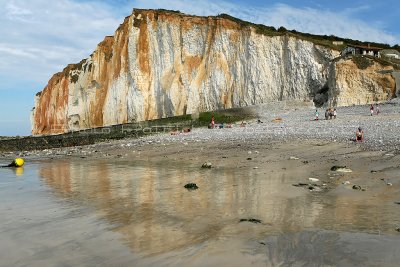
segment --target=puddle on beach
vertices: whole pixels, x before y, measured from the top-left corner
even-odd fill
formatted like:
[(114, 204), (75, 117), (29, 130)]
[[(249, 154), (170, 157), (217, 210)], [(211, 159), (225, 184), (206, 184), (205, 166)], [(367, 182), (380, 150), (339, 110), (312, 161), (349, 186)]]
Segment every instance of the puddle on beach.
[[(201, 169), (197, 166), (162, 163), (117, 161), (111, 164), (104, 160), (70, 159), (47, 161), (39, 161), (25, 165), (24, 170), (0, 169), (0, 215), (2, 221), (0, 227), (0, 266), (232, 266), (278, 266), (284, 263), (297, 263), (301, 266), (348, 265), (373, 266), (377, 265), (396, 266), (400, 258), (400, 238), (394, 227), (400, 224), (400, 213), (392, 198), (354, 197), (350, 194), (314, 193), (292, 186), (297, 180), (298, 173), (284, 172), (267, 173), (256, 169), (229, 169), (225, 168)], [(183, 185), (193, 182), (199, 186), (199, 190), (189, 191)], [(259, 219), (262, 223), (238, 222), (250, 218)]]

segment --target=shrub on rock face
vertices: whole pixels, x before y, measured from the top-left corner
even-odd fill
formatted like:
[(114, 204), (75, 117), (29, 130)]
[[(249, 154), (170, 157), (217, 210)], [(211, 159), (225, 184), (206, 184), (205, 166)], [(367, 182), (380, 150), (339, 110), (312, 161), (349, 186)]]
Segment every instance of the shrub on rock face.
[(374, 64), (373, 60), (367, 58), (362, 56), (353, 56), (352, 59), (352, 61), (356, 64), (358, 68), (363, 70), (368, 68), (370, 66)]

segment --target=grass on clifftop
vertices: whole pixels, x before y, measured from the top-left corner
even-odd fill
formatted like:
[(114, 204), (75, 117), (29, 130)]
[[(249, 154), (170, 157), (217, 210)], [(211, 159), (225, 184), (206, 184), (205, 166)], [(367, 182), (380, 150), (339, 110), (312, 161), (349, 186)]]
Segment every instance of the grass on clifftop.
[[(335, 50), (341, 50), (347, 45), (370, 45), (376, 47), (386, 48), (390, 48), (390, 45), (382, 43), (370, 42), (363, 42), (358, 40), (354, 40), (346, 38), (343, 38), (332, 35), (317, 35), (308, 33), (304, 33), (293, 30), (288, 30), (282, 26), (277, 29), (274, 27), (260, 24), (256, 24), (236, 18), (227, 14), (222, 13), (216, 17), (221, 18), (227, 19), (233, 21), (237, 23), (243, 27), (247, 26), (255, 28), (256, 33), (265, 35), (270, 36), (278, 36), (287, 34), (301, 39), (309, 41), (317, 45), (328, 47)], [(343, 45), (334, 45), (333, 42), (336, 41), (343, 42)], [(399, 49), (398, 44), (392, 47), (395, 49)]]

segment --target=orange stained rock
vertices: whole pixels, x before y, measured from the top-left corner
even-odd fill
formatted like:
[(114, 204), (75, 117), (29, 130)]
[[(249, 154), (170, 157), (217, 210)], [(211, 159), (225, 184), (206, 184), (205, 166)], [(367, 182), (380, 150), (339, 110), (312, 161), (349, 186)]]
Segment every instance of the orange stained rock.
[[(37, 95), (37, 103), (33, 112), (32, 135), (61, 133), (69, 131), (68, 121), (77, 117), (79, 127), (95, 127), (128, 122), (128, 117), (135, 118), (137, 114), (128, 113), (129, 107), (139, 114), (138, 120), (156, 119), (165, 116), (186, 114), (188, 107), (190, 111), (197, 112), (207, 111), (211, 108), (228, 108), (257, 103), (258, 98), (249, 99), (249, 95), (258, 95), (258, 92), (249, 92), (249, 87), (262, 92), (270, 92), (271, 96), (260, 96), (267, 99), (282, 95), (274, 90), (274, 81), (280, 89), (290, 82), (287, 73), (279, 73), (281, 69), (279, 65), (265, 69), (270, 58), (262, 58), (258, 65), (264, 72), (264, 79), (277, 79), (266, 84), (269, 88), (257, 88), (259, 70), (249, 74), (253, 70), (251, 62), (244, 62), (243, 54), (252, 52), (257, 55), (272, 55), (277, 51), (265, 51), (269, 46), (262, 46), (260, 42), (271, 42), (271, 47), (276, 50), (288, 40), (285, 36), (257, 38), (257, 31), (248, 24), (237, 20), (218, 17), (201, 17), (160, 10), (141, 10), (137, 9), (119, 26), (114, 35), (105, 37), (90, 57), (76, 64), (70, 64), (60, 72), (53, 75), (42, 92)], [(383, 67), (377, 63), (365, 70), (359, 70), (353, 62), (347, 61), (335, 63), (336, 70), (333, 74), (343, 99), (356, 100), (362, 95), (383, 100), (394, 95), (396, 90), (394, 78), (390, 74), (384, 75), (376, 72)], [(169, 33), (172, 40), (167, 54), (161, 55), (157, 45), (150, 42), (164, 35), (160, 31), (166, 28), (174, 33)], [(183, 37), (197, 34), (196, 41), (200, 43), (196, 49), (189, 51), (183, 41)], [(168, 55), (172, 58), (163, 69), (155, 65), (160, 57), (165, 61)], [(119, 107), (111, 107), (118, 115), (114, 120), (108, 113), (111, 103), (118, 103)], [(70, 99), (76, 99), (81, 96), (77, 104), (69, 103)], [(297, 92), (291, 92), (291, 96), (301, 97)], [(279, 50), (275, 55), (274, 62), (279, 59)], [(131, 93), (135, 100), (128, 98), (127, 92)], [(282, 53), (290, 48), (282, 47)], [(194, 104), (190, 98), (200, 102)], [(302, 51), (288, 51), (295, 54)], [(286, 77), (280, 82), (278, 77)], [(305, 45), (303, 40), (298, 46)], [(298, 75), (303, 75), (303, 71), (299, 71)], [(304, 70), (311, 66), (306, 64)], [(129, 54), (134, 50), (137, 54)], [(134, 45), (129, 41), (135, 40)], [(111, 87), (115, 91), (111, 94)], [(256, 39), (248, 42), (250, 38)], [(74, 97), (78, 91), (79, 95)]]

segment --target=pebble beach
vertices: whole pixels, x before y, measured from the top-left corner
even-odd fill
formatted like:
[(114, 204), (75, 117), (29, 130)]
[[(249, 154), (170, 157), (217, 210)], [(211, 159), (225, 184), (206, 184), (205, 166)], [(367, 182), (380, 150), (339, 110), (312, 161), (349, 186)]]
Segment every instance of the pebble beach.
[[(192, 129), (191, 133), (181, 133), (172, 135), (168, 132), (150, 135), (139, 138), (129, 138), (121, 140), (116, 140), (85, 146), (49, 149), (42, 151), (18, 151), (2, 153), (3, 157), (12, 157), (16, 156), (33, 157), (74, 155), (79, 156), (93, 156), (98, 157), (105, 156), (114, 150), (118, 152), (123, 148), (129, 148), (169, 143), (176, 143), (177, 145), (193, 143), (201, 143), (205, 146), (229, 142), (245, 143), (252, 142), (299, 142), (313, 140), (318, 140), (330, 142), (339, 142), (347, 144), (353, 144), (365, 150), (382, 151), (391, 151), (399, 154), (400, 146), (400, 101), (394, 100), (380, 104), (380, 113), (371, 116), (367, 105), (359, 106), (341, 107), (337, 109), (338, 114), (336, 119), (325, 120), (323, 107), (318, 109), (320, 119), (316, 120), (314, 109), (284, 110), (275, 110), (270, 107), (262, 107), (257, 110), (257, 119), (244, 121), (245, 127), (241, 127), (242, 122), (238, 122), (229, 129), (225, 123), (223, 129), (219, 129), (219, 124), (224, 123), (216, 121), (216, 129), (198, 128)], [(355, 132), (359, 126), (363, 129), (365, 136), (364, 142), (354, 144)]]
[[(142, 137), (107, 141), (91, 145), (30, 151), (1, 152), (1, 163), (5, 164), (17, 156), (25, 158), (25, 166), (16, 170), (2, 169), (1, 192), (6, 200), (0, 210), (4, 222), (0, 228), (3, 235), (1, 257), (7, 265), (43, 264), (55, 266), (59, 264), (80, 265), (88, 262), (93, 265), (143, 266), (285, 266), (295, 261), (305, 266), (397, 266), (400, 259), (398, 253), (400, 226), (399, 208), (400, 178), (400, 142), (399, 137), (400, 115), (398, 102), (380, 103), (380, 114), (371, 116), (368, 106), (341, 107), (337, 109), (337, 119), (323, 119), (324, 110), (319, 108), (319, 119), (315, 121), (315, 109), (310, 108), (279, 110), (260, 108), (256, 118), (220, 128), (194, 128), (189, 132), (165, 132)], [(355, 143), (355, 132), (359, 126), (365, 131), (365, 142)], [(80, 248), (75, 257), (65, 257), (71, 246)], [(115, 249), (110, 251), (110, 241)], [(30, 240), (24, 238), (27, 232)]]

